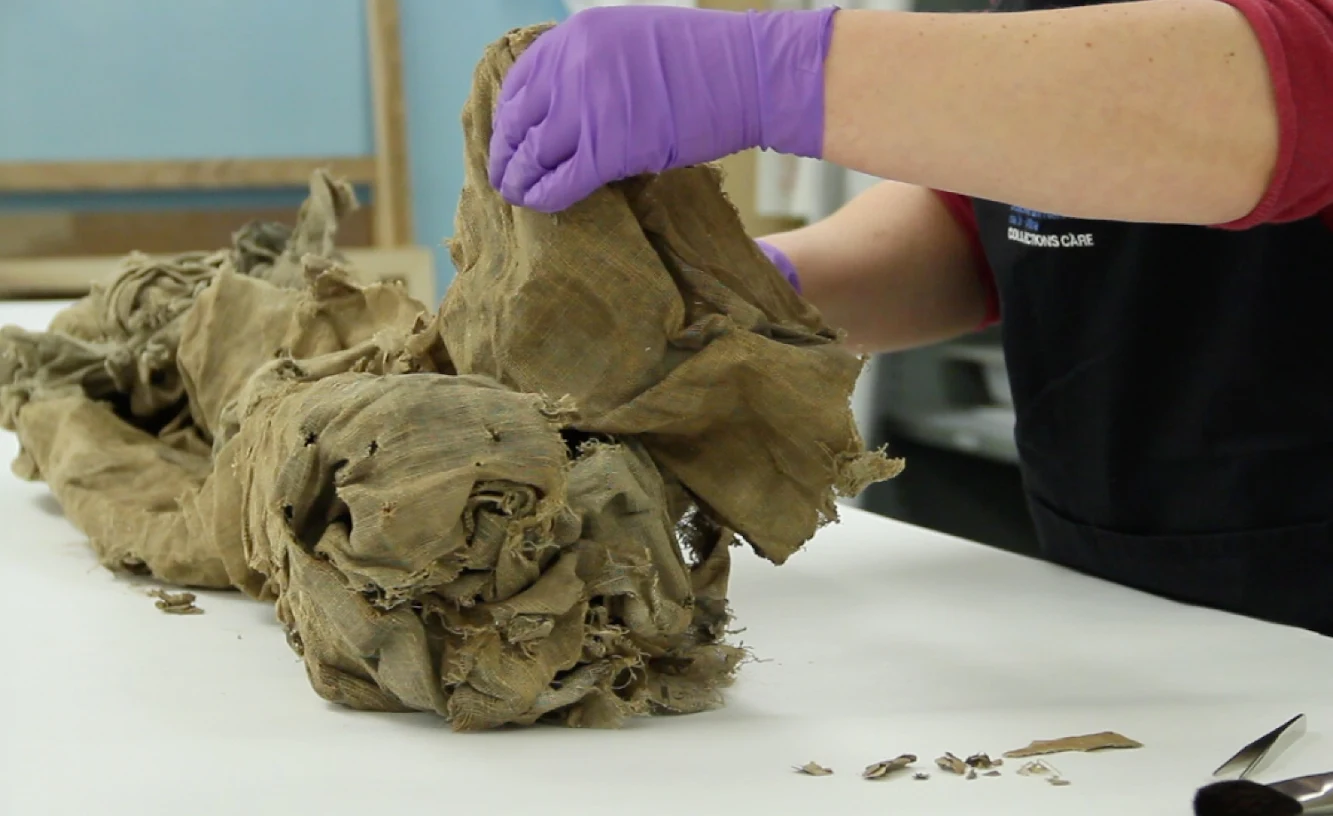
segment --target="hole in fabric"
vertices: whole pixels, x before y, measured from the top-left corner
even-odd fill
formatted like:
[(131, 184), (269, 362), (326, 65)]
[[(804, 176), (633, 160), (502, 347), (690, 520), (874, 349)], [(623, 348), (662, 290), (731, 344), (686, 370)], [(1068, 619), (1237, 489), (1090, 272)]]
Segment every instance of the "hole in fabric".
[(286, 632), (286, 639), (289, 646), (298, 656), (304, 656), (304, 647), (303, 640), (299, 632), (293, 629)]
[(561, 435), (565, 442), (570, 458), (577, 458), (586, 444), (590, 442), (601, 442), (609, 444), (614, 444), (610, 436), (568, 429), (561, 430)]
[(326, 476), (320, 477), (314, 494), (302, 508), (302, 518), (295, 523), (293, 531), (300, 542), (308, 549), (313, 550), (319, 542), (330, 524), (345, 523), (350, 534), (351, 527), (348, 508), (339, 498), (337, 492), (340, 473), (349, 463), (345, 459), (330, 463)]

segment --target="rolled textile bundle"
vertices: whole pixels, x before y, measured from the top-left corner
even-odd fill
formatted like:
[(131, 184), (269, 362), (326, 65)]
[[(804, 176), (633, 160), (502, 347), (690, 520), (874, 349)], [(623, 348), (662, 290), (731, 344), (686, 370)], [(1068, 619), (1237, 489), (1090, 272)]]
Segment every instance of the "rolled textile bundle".
[(421, 374), (336, 373), (314, 382), (274, 365), (269, 383), (248, 399), (239, 434), (225, 445), (216, 466), (235, 475), (214, 487), (214, 514), (242, 520), (228, 549), (246, 547), (249, 566), (272, 581), (280, 617), (322, 697), (359, 709), (435, 711), (461, 731), (544, 720), (591, 726), (616, 725), (627, 715), (648, 711), (695, 712), (716, 704), (742, 653), (723, 643), (729, 535), (715, 529), (688, 558), (678, 544), (663, 477), (637, 444), (592, 442), (574, 445), (561, 433), (570, 414), (541, 396), (516, 393), (482, 377)]
[(337, 218), (356, 205), (349, 186), (318, 172), (294, 226), (247, 224), (228, 250), (154, 262), (132, 258), (119, 279), (60, 314), (46, 333), (0, 331), (0, 421), (20, 437), (19, 473), (44, 480), (105, 565), (192, 587), (235, 588), (272, 603), (316, 691), (328, 699), (360, 710), (437, 712), (461, 731), (540, 722), (609, 728), (638, 713), (693, 713), (718, 705), (744, 654), (727, 642), (730, 547), (740, 538), (776, 564), (784, 562), (836, 513), (835, 499), (897, 474), (903, 463), (864, 449), (848, 405), (861, 363), (747, 237), (713, 167), (695, 167), (612, 185), (555, 217), (508, 207), (485, 180), (491, 110), (503, 73), (545, 27), (513, 31), (486, 50), (464, 116), (467, 176), (451, 251), (459, 276), (434, 315), (395, 286), (357, 284), (333, 247)]

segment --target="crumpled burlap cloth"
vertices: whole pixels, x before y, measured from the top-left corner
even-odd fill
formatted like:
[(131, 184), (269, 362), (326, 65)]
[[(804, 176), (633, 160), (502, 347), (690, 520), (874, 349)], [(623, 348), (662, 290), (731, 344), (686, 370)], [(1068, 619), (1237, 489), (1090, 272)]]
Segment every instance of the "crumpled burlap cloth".
[(160, 260), (131, 255), (118, 279), (59, 314), (46, 333), (0, 330), (0, 422), (22, 442), (16, 473), (45, 481), (106, 566), (189, 587), (233, 588), (272, 602), (318, 694), (361, 710), (437, 712), (461, 731), (540, 722), (603, 727), (640, 713), (693, 713), (718, 705), (744, 653), (727, 642), (730, 547), (739, 535), (764, 557), (781, 564), (836, 513), (835, 498), (896, 474), (902, 463), (864, 449), (847, 406), (861, 364), (748, 240), (713, 168), (697, 167), (613, 185), (557, 217), (510, 208), (486, 182), (491, 107), (506, 69), (544, 27), (511, 32), (485, 52), (465, 114), (467, 176), (451, 250), (459, 275), (434, 315), (395, 286), (357, 284), (334, 249), (337, 219), (357, 204), (348, 185), (317, 172), (294, 227), (248, 224), (225, 251)]

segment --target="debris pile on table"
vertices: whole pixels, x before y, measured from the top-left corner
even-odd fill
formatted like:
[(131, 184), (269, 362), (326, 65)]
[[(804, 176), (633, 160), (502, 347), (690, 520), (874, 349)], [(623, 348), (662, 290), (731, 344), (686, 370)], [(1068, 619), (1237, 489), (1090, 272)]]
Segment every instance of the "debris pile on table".
[[(1006, 752), (1003, 756), (1009, 758), (1022, 758), (1063, 753), (1083, 753), (1142, 748), (1143, 744), (1115, 732), (1108, 731), (1059, 739), (1034, 741), (1027, 747)], [(1005, 765), (1004, 759), (992, 757), (985, 753), (974, 753), (963, 759), (950, 752), (946, 752), (934, 761), (938, 769), (950, 775), (974, 781), (980, 777), (996, 778), (1004, 774), (998, 769)], [(909, 771), (918, 760), (917, 754), (905, 753), (892, 760), (877, 762), (865, 767), (861, 777), (870, 780), (888, 779), (898, 771)], [(1018, 776), (1044, 778), (1051, 786), (1062, 787), (1072, 783), (1052, 765), (1043, 759), (1035, 759), (1020, 766), (1015, 772)], [(835, 770), (812, 761), (796, 768), (797, 772), (810, 776), (832, 776)], [(914, 781), (926, 781), (932, 777), (927, 771), (914, 771), (909, 774)]]
[(0, 422), (22, 442), (15, 472), (45, 481), (106, 566), (193, 588), (233, 588), (272, 602), (319, 695), (357, 709), (437, 712), (461, 730), (541, 722), (610, 727), (637, 713), (695, 712), (717, 705), (744, 652), (727, 642), (729, 549), (738, 537), (774, 563), (782, 563), (836, 515), (835, 499), (897, 474), (902, 463), (864, 449), (848, 406), (861, 363), (748, 239), (713, 167), (694, 167), (612, 185), (558, 217), (508, 207), (486, 181), (491, 112), (505, 70), (543, 28), (512, 32), (486, 50), (465, 112), (466, 176), (451, 253), (459, 275), (434, 315), (394, 285), (361, 285), (334, 248), (338, 218), (357, 205), (349, 185), (318, 172), (294, 227), (250, 224), (223, 250), (161, 260), (131, 255), (119, 276), (57, 316), (47, 332), (0, 331)]

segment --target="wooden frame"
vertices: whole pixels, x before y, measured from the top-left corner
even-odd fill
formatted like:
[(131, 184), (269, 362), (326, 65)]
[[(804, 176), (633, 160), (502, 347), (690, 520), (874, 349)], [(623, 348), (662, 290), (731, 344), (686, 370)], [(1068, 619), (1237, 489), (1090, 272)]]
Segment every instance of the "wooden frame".
[(306, 186), (313, 171), (323, 167), (355, 184), (376, 184), (376, 160), (372, 157), (324, 158), (229, 159), (98, 162), (0, 162), (0, 193), (65, 193), (88, 192), (204, 191)]
[[(78, 298), (88, 293), (91, 284), (110, 282), (117, 274), (122, 258), (101, 256), (76, 258), (0, 259), (0, 299), (63, 298)], [(347, 258), (354, 273), (362, 283), (391, 282), (404, 286), (410, 295), (432, 309), (436, 304), (434, 258), (429, 249), (421, 246), (405, 246), (394, 248), (345, 248), (339, 249)]]
[[(371, 186), (372, 249), (345, 249), (356, 265), (366, 264), (370, 279), (400, 279), (428, 305), (434, 305), (434, 262), (428, 263), (428, 280), (422, 277), (421, 258), (430, 261), (431, 252), (413, 245), (412, 213), (397, 0), (365, 0), (370, 77), (374, 116), (375, 149), (371, 155), (360, 156), (245, 159), (225, 158), (161, 161), (35, 162), (0, 162), (0, 193), (140, 192), (147, 191), (207, 191), (306, 187), (314, 170), (324, 168), (354, 184)], [(78, 296), (115, 269), (118, 258), (0, 258), (0, 296)]]
[(412, 216), (406, 124), (406, 104), (402, 72), (400, 23), (397, 0), (366, 0), (366, 11), (376, 150), (374, 161), (374, 191), (372, 201), (375, 208), (375, 241), (377, 246), (399, 246), (412, 243)]

